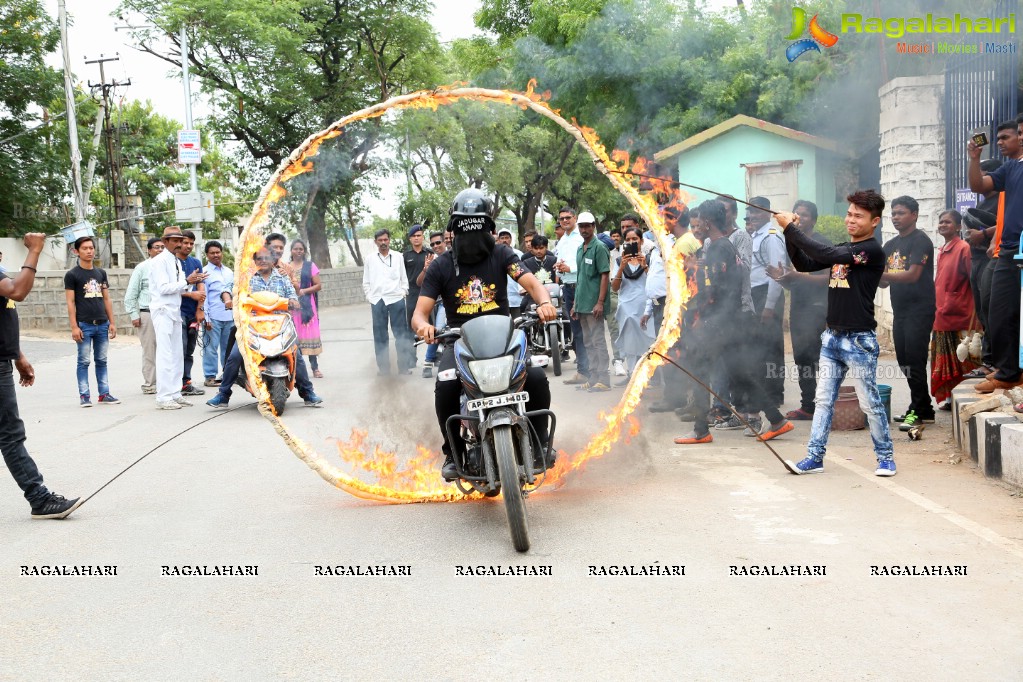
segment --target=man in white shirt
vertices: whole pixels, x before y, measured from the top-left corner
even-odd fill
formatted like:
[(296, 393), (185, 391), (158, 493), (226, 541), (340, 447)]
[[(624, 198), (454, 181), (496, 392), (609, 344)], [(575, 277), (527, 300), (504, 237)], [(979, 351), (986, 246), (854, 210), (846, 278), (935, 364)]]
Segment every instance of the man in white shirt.
[(227, 347), (234, 321), (232, 310), (227, 309), (221, 295), (225, 291), (230, 293), (233, 288), (234, 276), (232, 270), (223, 264), (223, 246), (217, 241), (208, 241), (204, 247), (207, 263), (203, 269), (207, 276), (205, 283), (207, 296), (204, 305), (205, 333), (203, 351), (203, 361), (204, 385), (210, 387), (219, 385), (217, 378), (219, 369), (225, 367), (227, 356)]
[(134, 268), (130, 278), (124, 301), (125, 310), (130, 315), (133, 327), (137, 328), (143, 354), (142, 370), (144, 382), (141, 388), (144, 394), (156, 394), (156, 338), (150, 311), (150, 299), (149, 270), (153, 258), (164, 250), (164, 245), (161, 239), (154, 237), (147, 241), (148, 259)]
[(363, 287), (366, 298), (371, 306), (375, 353), (379, 376), (388, 376), (391, 372), (390, 368), (388, 322), (395, 337), (395, 342), (399, 375), (411, 374), (415, 363), (415, 358), (410, 351), (413, 347), (405, 316), (405, 300), (409, 287), (404, 261), (401, 254), (390, 252), (390, 232), (382, 228), (373, 235), (379, 252), (365, 257), (363, 276)]
[[(750, 203), (760, 208), (748, 207), (746, 213), (747, 230), (752, 234), (752, 260), (750, 274), (751, 294), (759, 324), (759, 328), (752, 330), (751, 338), (756, 338), (753, 348), (762, 354), (755, 366), (757, 371), (752, 375), (765, 377), (764, 388), (770, 400), (778, 406), (784, 403), (784, 344), (782, 320), (784, 313), (783, 288), (779, 282), (767, 275), (767, 267), (784, 267), (788, 262), (784, 238), (770, 220), (770, 213), (763, 209), (770, 209), (770, 201), (765, 197), (750, 198)], [(764, 371), (759, 371), (761, 362), (764, 366)]]
[(562, 290), (562, 302), (565, 318), (571, 320), (571, 340), (566, 340), (566, 345), (570, 345), (576, 353), (576, 372), (573, 377), (566, 380), (566, 384), (584, 384), (588, 382), (589, 369), (587, 356), (583, 340), (582, 324), (576, 319), (571, 319), (571, 311), (574, 303), (577, 278), (577, 254), (584, 241), (576, 228), (577, 218), (574, 209), (566, 206), (559, 211), (558, 222), (564, 232), (558, 239), (554, 248), (554, 254), (557, 259), (555, 267), (558, 272)]
[(184, 351), (182, 340), (181, 295), (192, 285), (202, 281), (205, 275), (199, 270), (186, 277), (182, 269), (178, 254), (183, 247), (184, 236), (179, 227), (173, 226), (165, 228), (162, 238), (165, 249), (151, 260), (149, 271), (150, 295), (150, 314), (156, 338), (156, 402), (158, 409), (179, 409), (193, 404), (181, 396), (182, 383), (181, 379)]
[[(514, 318), (518, 316), (520, 312), (523, 297), (520, 292), (520, 288), (516, 281), (509, 276), (507, 293), (510, 314)], [(498, 233), (496, 241), (512, 249), (515, 254), (521, 259), (524, 254), (513, 246), (513, 236), (511, 230), (507, 228), (501, 228)]]

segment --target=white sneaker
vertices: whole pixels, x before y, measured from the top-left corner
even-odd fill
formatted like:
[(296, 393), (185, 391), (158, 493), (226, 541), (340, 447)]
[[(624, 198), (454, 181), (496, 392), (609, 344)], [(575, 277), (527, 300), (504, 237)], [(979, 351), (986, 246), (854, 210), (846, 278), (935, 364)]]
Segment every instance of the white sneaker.
[(156, 403), (157, 409), (164, 410), (174, 410), (181, 409), (182, 405), (173, 400), (166, 400), (164, 401), (157, 401)]
[(614, 375), (619, 377), (628, 375), (627, 371), (622, 360), (613, 360), (613, 367)]
[(183, 398), (180, 397), (175, 399), (174, 398), (174, 402), (181, 407), (190, 407), (194, 405), (193, 403)]

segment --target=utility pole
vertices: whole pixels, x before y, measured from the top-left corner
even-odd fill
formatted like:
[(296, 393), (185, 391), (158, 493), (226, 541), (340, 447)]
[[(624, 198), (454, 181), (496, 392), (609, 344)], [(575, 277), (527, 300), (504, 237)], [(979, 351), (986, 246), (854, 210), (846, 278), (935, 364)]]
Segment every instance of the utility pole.
[[(100, 89), (103, 101), (103, 116), (108, 166), (108, 188), (113, 204), (113, 220), (117, 221), (116, 226), (124, 219), (125, 200), (121, 190), (121, 172), (119, 158), (119, 153), (115, 154), (113, 135), (113, 131), (110, 120), (110, 93), (115, 87), (131, 86), (131, 80), (120, 82), (115, 80), (106, 83), (104, 63), (114, 61), (119, 61), (119, 56), (107, 58), (101, 54), (99, 59), (87, 60), (86, 64), (98, 64), (101, 78), (99, 84), (88, 83), (90, 89)], [(126, 232), (134, 238), (133, 226), (128, 223)], [(107, 243), (108, 252), (111, 253), (111, 239), (108, 234)]]
[(117, 87), (131, 85), (130, 78), (125, 84), (115, 80), (110, 83), (105, 82), (105, 62), (119, 61), (119, 56), (107, 58), (101, 54), (99, 59), (87, 60), (85, 64), (98, 64), (101, 78), (99, 83), (87, 82), (91, 90), (100, 89), (103, 102), (103, 127), (105, 136), (108, 166), (108, 186), (114, 209), (113, 220), (121, 220), (120, 212), (123, 207), (123, 198), (120, 193), (120, 168), (117, 158), (114, 153), (113, 132), (110, 121), (110, 91)]
[[(181, 62), (185, 104), (185, 125), (187, 130), (194, 130), (193, 125), (188, 56), (188, 39), (185, 25), (183, 24), (180, 30)], [(189, 167), (191, 192), (197, 195), (198, 191), (196, 164), (190, 162)], [(201, 238), (201, 223), (198, 217), (194, 217), (192, 222), (194, 231)]]
[(86, 204), (83, 192), (81, 176), (81, 156), (78, 137), (77, 120), (71, 71), (67, 30), (67, 20), (65, 0), (58, 0), (58, 15), (61, 40), (64, 74), (64, 81), (71, 162), (72, 186), (74, 197), (76, 220), (82, 222), (85, 218), (85, 208)]

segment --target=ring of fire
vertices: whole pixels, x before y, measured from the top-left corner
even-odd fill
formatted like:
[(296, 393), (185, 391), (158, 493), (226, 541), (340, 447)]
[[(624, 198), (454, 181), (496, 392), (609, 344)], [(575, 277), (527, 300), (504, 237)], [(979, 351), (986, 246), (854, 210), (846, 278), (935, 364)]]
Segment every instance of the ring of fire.
[[(283, 183), (314, 168), (312, 160), (323, 142), (339, 135), (349, 124), (382, 116), (389, 109), (424, 108), (434, 109), (463, 100), (481, 101), (527, 108), (549, 119), (571, 134), (590, 156), (595, 165), (646, 221), (658, 238), (665, 263), (668, 286), (664, 322), (650, 350), (665, 354), (680, 336), (681, 311), (689, 297), (683, 262), (666, 241), (666, 227), (654, 198), (654, 192), (682, 197), (669, 179), (644, 180), (646, 195), (632, 185), (639, 182), (631, 173), (645, 174), (649, 164), (640, 157), (632, 164), (627, 153), (616, 151), (609, 156), (593, 130), (566, 120), (546, 103), (550, 93), (536, 94), (531, 80), (525, 92), (462, 87), (445, 87), (398, 96), (346, 116), (310, 137), (284, 161), (265, 186), (240, 237), (234, 295), (236, 301), (249, 292), (249, 280), (256, 270), (252, 258), (264, 242), (262, 232), (268, 221), (270, 208), (287, 194)], [(354, 430), (350, 441), (337, 443), (340, 456), (377, 476), (379, 483), (368, 483), (335, 466), (306, 443), (292, 436), (280, 418), (274, 413), (268, 395), (249, 354), (247, 317), (242, 305), (234, 309), (239, 345), (247, 371), (256, 378), (260, 411), (295, 454), (327, 482), (359, 498), (389, 503), (446, 502), (471, 499), (441, 480), (435, 466), (427, 466), (440, 456), (421, 445), (404, 469), (398, 470), (397, 455), (374, 446), (372, 456), (366, 452), (366, 433)], [(605, 455), (624, 433), (629, 437), (638, 433), (638, 422), (631, 416), (655, 370), (664, 360), (647, 354), (638, 364), (620, 401), (611, 411), (598, 414), (601, 429), (576, 454), (560, 451), (556, 466), (548, 474), (548, 480), (560, 488), (569, 473), (581, 469), (588, 460)]]

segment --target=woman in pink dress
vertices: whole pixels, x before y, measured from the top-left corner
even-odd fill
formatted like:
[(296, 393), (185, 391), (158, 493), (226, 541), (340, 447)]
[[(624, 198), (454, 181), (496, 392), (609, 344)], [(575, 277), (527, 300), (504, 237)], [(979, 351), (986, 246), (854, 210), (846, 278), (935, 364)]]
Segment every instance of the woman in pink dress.
[(296, 289), (299, 296), (300, 308), (291, 312), (297, 330), (301, 352), (308, 359), (315, 378), (322, 378), (323, 374), (318, 368), (318, 357), (322, 350), (318, 312), (318, 293), (322, 287), (318, 267), (308, 259), (308, 251), (304, 241), (296, 239), (291, 244), (291, 264), (297, 280)]

